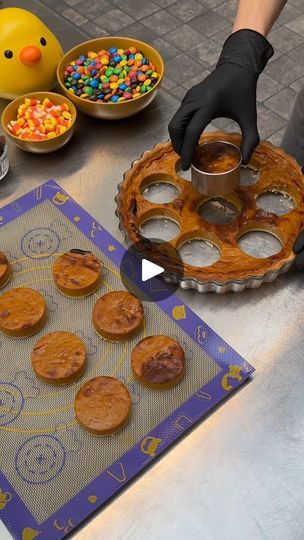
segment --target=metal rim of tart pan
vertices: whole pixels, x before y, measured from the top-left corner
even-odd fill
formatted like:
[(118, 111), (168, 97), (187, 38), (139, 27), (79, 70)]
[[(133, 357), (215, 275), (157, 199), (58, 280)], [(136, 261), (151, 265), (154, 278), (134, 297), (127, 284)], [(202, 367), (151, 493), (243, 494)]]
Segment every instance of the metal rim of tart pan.
[[(290, 270), (296, 260), (294, 256), (283, 262), (277, 269), (265, 271), (263, 274), (255, 275), (254, 273), (243, 279), (233, 279), (225, 281), (218, 281), (215, 279), (201, 281), (193, 276), (187, 276), (179, 279), (174, 276), (172, 278), (173, 283), (177, 281), (182, 289), (194, 289), (201, 293), (214, 292), (218, 294), (222, 294), (228, 292), (241, 292), (247, 288), (257, 288), (266, 282), (272, 282), (280, 276)], [(128, 235), (128, 231), (123, 227), (122, 204), (122, 188), (125, 184), (128, 173), (141, 161), (145, 160), (157, 147), (162, 147), (164, 143), (158, 143), (149, 150), (142, 153), (142, 155), (131, 163), (130, 169), (124, 172), (123, 179), (117, 186), (118, 192), (115, 198), (116, 205), (115, 214), (118, 219), (118, 225), (125, 242), (128, 247), (133, 244)], [(283, 150), (273, 146), (269, 141), (262, 141), (269, 147), (274, 148), (284, 155)], [(295, 159), (290, 156), (288, 156), (294, 163), (300, 171), (300, 168)], [(211, 131), (209, 135), (216, 135)], [(237, 135), (230, 133), (226, 135)]]

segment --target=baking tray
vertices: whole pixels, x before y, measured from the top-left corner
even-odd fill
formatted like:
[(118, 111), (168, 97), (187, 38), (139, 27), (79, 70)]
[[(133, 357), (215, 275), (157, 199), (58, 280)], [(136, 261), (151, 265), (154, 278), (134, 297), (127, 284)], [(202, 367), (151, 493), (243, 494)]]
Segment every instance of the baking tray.
[[(171, 281), (177, 283), (184, 289), (196, 289), (199, 293), (214, 292), (221, 295), (227, 292), (241, 292), (247, 288), (258, 288), (265, 282), (272, 282), (281, 274), (285, 273), (291, 269), (295, 261), (295, 256), (292, 252), (289, 256), (282, 257), (282, 261), (278, 261), (273, 269), (256, 272), (247, 272), (247, 276), (242, 279), (233, 278), (228, 280), (206, 279), (200, 280), (191, 274), (191, 266), (187, 264), (187, 270), (182, 277), (172, 274)], [(126, 221), (126, 207), (124, 203), (125, 191), (131, 184), (135, 202), (138, 206), (139, 194), (136, 184), (133, 188), (131, 170), (135, 171), (138, 164), (140, 165), (153, 158), (155, 150), (161, 152), (165, 146), (169, 146), (169, 141), (161, 143), (146, 151), (137, 159), (133, 161), (130, 168), (123, 174), (123, 179), (118, 185), (118, 192), (115, 198), (116, 204), (116, 215), (119, 221), (119, 228), (126, 244), (131, 245), (136, 241), (140, 240), (143, 236), (130, 225), (132, 217), (128, 216)], [(279, 148), (266, 141), (262, 141), (252, 159), (253, 164), (258, 161), (260, 149), (264, 149), (268, 152), (275, 152), (281, 162), (282, 168), (285, 172), (288, 166), (293, 169), (290, 174), (294, 176), (299, 199), (298, 203), (302, 208), (304, 199), (303, 192), (303, 176), (298, 165), (294, 159), (286, 154)], [(239, 134), (217, 132), (211, 133), (205, 132), (200, 141), (224, 139), (237, 144), (240, 138)], [(167, 204), (162, 203), (145, 205), (145, 211), (150, 210), (154, 212), (158, 209), (168, 211), (174, 207), (174, 199)], [(287, 193), (290, 189), (286, 183), (286, 187), (283, 180), (273, 182), (275, 187), (278, 182), (279, 188), (274, 187), (273, 191), (284, 189)], [(259, 210), (259, 219), (263, 218), (266, 223), (271, 222), (271, 213), (263, 212)], [(248, 167), (242, 167), (242, 172), (249, 174), (256, 172), (250, 163)], [(176, 168), (176, 174), (179, 182), (184, 182), (187, 177), (181, 176)], [(155, 160), (160, 171), (164, 171), (161, 161), (156, 156)], [(249, 191), (255, 185), (253, 184), (241, 183), (242, 188), (246, 185)], [(272, 186), (268, 186), (266, 190), (272, 191)], [(292, 241), (294, 242), (298, 234), (298, 231)], [(283, 225), (285, 216), (281, 216)], [(171, 171), (168, 176), (174, 176)], [(258, 252), (254, 257), (259, 258)], [(301, 217), (300, 210), (298, 221)], [(278, 220), (276, 215), (274, 221)], [(258, 213), (256, 208), (256, 217)]]
[[(72, 199), (53, 179), (0, 210), (0, 246), (10, 259), (13, 269), (13, 277), (4, 290), (17, 286), (29, 286), (40, 290), (46, 300), (49, 315), (48, 324), (38, 335), (22, 340), (1, 336), (0, 346), (2, 359), (0, 389), (1, 470), (0, 477), (0, 518), (15, 540), (49, 539), (54, 540), (61, 539), (116, 493), (127, 485), (129, 481), (190, 429), (213, 407), (242, 384), (255, 369), (242, 358), (176, 296), (154, 302), (143, 301), (146, 323), (142, 334), (124, 343), (110, 343), (102, 340), (94, 333), (91, 321), (91, 311), (97, 297), (109, 290), (124, 288), (119, 271), (120, 264), (126, 249), (98, 222)], [(127, 385), (132, 398), (132, 416), (128, 425), (119, 433), (106, 437), (97, 437), (86, 432), (76, 423), (73, 411), (74, 397), (80, 385), (97, 374), (114, 375)], [(180, 384), (168, 391), (158, 392), (141, 387), (133, 378), (130, 367), (130, 352), (135, 345), (144, 335), (163, 333), (177, 338), (185, 350), (187, 362), (186, 376)], [(88, 367), (81, 379), (65, 387), (51, 387), (36, 379), (30, 365), (31, 349), (39, 336), (55, 329), (74, 331), (85, 341), (88, 358)], [(59, 254), (75, 247), (94, 251), (105, 263), (105, 271), (101, 287), (95, 294), (83, 299), (72, 299), (62, 296), (54, 286), (51, 274), (52, 263)], [(142, 285), (138, 261), (130, 255), (130, 259), (124, 258), (124, 275), (130, 282), (135, 292), (139, 293)], [(158, 285), (163, 290), (164, 282), (156, 278), (150, 281), (154, 299)], [(148, 299), (150, 289), (145, 288), (140, 294)]]

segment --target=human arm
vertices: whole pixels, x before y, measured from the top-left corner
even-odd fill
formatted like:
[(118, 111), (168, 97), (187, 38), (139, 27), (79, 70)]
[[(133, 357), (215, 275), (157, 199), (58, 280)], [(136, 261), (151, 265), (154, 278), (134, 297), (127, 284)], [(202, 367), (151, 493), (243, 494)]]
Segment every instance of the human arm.
[(244, 164), (248, 163), (254, 149), (260, 141), (257, 127), (256, 96), (257, 80), (273, 53), (273, 49), (265, 37), (286, 3), (286, 0), (240, 0), (233, 31), (225, 43), (215, 70), (203, 81), (189, 90), (185, 96), (180, 107), (169, 123), (169, 132), (174, 150), (182, 157), (182, 169), (188, 169), (192, 161), (199, 138), (207, 125), (215, 118), (223, 116), (236, 121), (240, 126), (242, 133), (242, 141), (241, 150)]
[(233, 28), (233, 32), (243, 29), (252, 29), (266, 37), (279, 16), (283, 8), (287, 2), (287, 0), (240, 0), (239, 3), (236, 17)]

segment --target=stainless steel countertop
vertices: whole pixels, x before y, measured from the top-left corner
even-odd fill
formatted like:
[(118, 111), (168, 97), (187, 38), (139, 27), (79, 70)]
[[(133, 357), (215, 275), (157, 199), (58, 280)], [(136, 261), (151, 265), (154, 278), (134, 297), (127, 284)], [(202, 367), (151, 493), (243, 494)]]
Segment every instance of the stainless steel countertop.
[[(77, 540), (165, 539), (172, 538), (228, 540), (245, 539), (302, 539), (304, 535), (302, 515), (304, 492), (304, 464), (303, 453), (304, 431), (304, 403), (302, 385), (304, 373), (303, 344), (304, 302), (303, 273), (288, 273), (271, 284), (264, 284), (260, 289), (218, 296), (212, 293), (202, 295), (193, 291), (180, 291), (179, 296), (204, 320), (256, 368), (253, 379), (217, 409), (177, 445), (74, 535)], [(56, 153), (45, 156), (27, 154), (10, 145), (9, 153), (11, 168), (7, 178), (0, 183), (0, 203), (4, 205), (50, 178), (54, 178), (85, 208), (122, 242), (114, 212), (116, 187), (131, 162), (156, 143), (167, 139), (167, 123), (178, 105), (177, 101), (161, 91), (149, 109), (129, 120), (110, 123), (99, 121), (79, 115), (77, 132), (67, 147)], [(35, 1), (4, 2), (4, 6), (19, 5), (35, 11), (54, 29), (66, 48), (84, 39), (84, 35)], [(0, 527), (1, 540), (11, 538)]]

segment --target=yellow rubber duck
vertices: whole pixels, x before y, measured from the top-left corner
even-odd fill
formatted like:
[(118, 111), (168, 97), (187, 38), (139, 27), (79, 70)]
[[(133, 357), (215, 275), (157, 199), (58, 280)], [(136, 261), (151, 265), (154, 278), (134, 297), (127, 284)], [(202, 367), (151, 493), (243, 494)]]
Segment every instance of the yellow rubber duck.
[(5, 8), (0, 10), (0, 97), (7, 99), (13, 99), (26, 93), (53, 89), (56, 83), (56, 67), (63, 54), (62, 47), (55, 36), (39, 18), (29, 11), (18, 8)]

